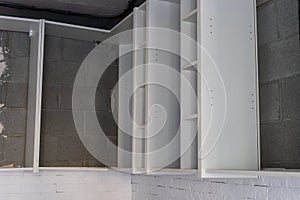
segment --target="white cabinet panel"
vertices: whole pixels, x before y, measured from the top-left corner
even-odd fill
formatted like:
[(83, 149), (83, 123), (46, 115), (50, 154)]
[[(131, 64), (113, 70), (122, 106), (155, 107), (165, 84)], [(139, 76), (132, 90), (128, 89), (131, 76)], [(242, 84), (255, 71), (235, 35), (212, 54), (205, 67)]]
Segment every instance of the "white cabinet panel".
[(200, 22), (201, 37), (200, 41), (202, 46), (200, 71), (204, 79), (201, 80), (201, 145), (200, 150), (202, 169), (259, 170), (258, 133), (257, 85), (256, 43), (255, 26), (255, 6), (253, 1), (245, 1), (233, 0), (225, 1), (211, 0), (209, 1), (201, 1), (201, 24)]
[[(132, 102), (134, 123), (132, 127), (133, 137), (132, 141), (133, 153), (132, 167), (134, 172), (151, 172), (158, 170), (176, 169), (181, 172), (198, 169), (199, 174), (204, 177), (219, 177), (218, 173), (212, 173), (213, 170), (259, 170), (259, 154), (258, 105), (256, 39), (255, 0), (229, 0), (225, 1), (215, 0), (149, 0), (143, 5), (134, 11), (134, 27), (139, 29), (133, 31), (133, 64), (134, 68), (133, 86), (137, 89), (134, 93)], [(180, 37), (174, 37), (161, 29), (167, 29), (181, 33)], [(166, 66), (173, 70), (173, 72), (166, 70)], [(221, 177), (229, 177), (225, 174)]]

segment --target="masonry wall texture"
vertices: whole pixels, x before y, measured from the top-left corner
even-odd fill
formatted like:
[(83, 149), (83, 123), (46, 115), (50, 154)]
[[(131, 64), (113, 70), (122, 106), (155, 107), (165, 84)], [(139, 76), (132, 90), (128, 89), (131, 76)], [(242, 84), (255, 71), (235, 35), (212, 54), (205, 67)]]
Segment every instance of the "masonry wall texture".
[[(40, 162), (41, 166), (48, 167), (78, 167), (105, 166), (97, 161), (90, 155), (81, 142), (77, 134), (74, 124), (72, 113), (72, 96), (73, 84), (78, 70), (82, 62), (91, 50), (96, 46), (91, 42), (82, 41), (46, 36), (45, 45), (44, 75), (42, 102), (41, 156)], [(14, 32), (0, 31), (1, 58), (0, 61), (2, 72), (0, 79), (0, 122), (4, 129), (0, 134), (0, 166), (13, 167), (24, 167), (25, 153), (28, 89), (28, 79), (30, 48), (30, 39), (26, 33)], [(117, 145), (117, 127), (112, 116), (110, 101), (111, 92), (118, 78), (118, 67), (115, 61), (105, 72), (97, 87), (96, 100), (96, 109), (98, 118), (109, 140)], [(82, 127), (86, 127), (85, 133), (93, 130), (85, 124), (93, 107), (91, 103), (90, 108), (82, 117)], [(111, 152), (103, 145), (102, 150), (107, 152), (112, 158), (112, 163), (116, 163), (117, 152)], [(82, 87), (82, 102), (86, 102), (84, 92), (90, 88)], [(75, 109), (81, 109), (82, 105), (75, 105)]]
[(299, 1), (295, 0), (272, 0), (258, 7), (258, 38), (260, 95), (261, 137), (261, 144), (262, 168), (300, 168), (300, 147), (299, 143), (300, 139), (300, 59), (299, 32), (299, 19), (298, 12)]
[[(45, 45), (42, 105), (41, 151), (40, 165), (46, 167), (101, 167), (105, 165), (95, 159), (86, 149), (82, 143), (77, 133), (74, 122), (72, 112), (72, 97), (75, 78), (81, 64), (85, 58), (96, 45), (92, 42), (74, 40), (49, 36), (46, 36)], [(95, 100), (96, 104), (95, 107), (99, 121), (102, 126), (109, 140), (117, 145), (117, 127), (112, 116), (110, 101), (111, 93), (118, 79), (118, 65), (114, 62), (105, 72), (98, 85), (97, 89)], [(80, 126), (83, 127), (84, 134), (95, 134), (89, 124), (89, 118), (90, 114), (93, 110), (92, 99), (87, 99), (86, 91), (94, 89), (83, 84), (79, 88), (81, 94), (80, 99), (81, 104), (73, 106), (74, 110), (82, 111)], [(117, 157), (117, 152), (109, 152), (105, 144), (99, 147), (111, 157), (112, 161), (116, 165)], [(84, 110), (87, 103), (89, 110)]]
[(28, 73), (29, 69), (30, 40), (27, 34), (23, 33), (3, 31), (0, 30), (0, 45), (1, 49), (0, 53), (1, 57), (0, 62), (1, 67), (0, 82), (0, 123), (3, 128), (0, 132), (0, 167), (24, 167), (25, 153), (27, 106)]

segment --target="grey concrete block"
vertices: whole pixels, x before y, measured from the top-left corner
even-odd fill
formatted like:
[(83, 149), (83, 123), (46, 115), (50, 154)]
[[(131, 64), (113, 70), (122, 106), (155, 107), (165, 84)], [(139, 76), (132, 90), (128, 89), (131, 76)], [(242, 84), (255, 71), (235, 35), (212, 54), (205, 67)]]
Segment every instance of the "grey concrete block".
[[(2, 104), (3, 103), (4, 104), (5, 102), (5, 84), (4, 84), (0, 82), (0, 103)], [(5, 105), (2, 107), (3, 109), (5, 106)]]
[(8, 31), (0, 30), (0, 35), (1, 45), (2, 49), (4, 47), (8, 47), (9, 45), (9, 32)]
[(82, 163), (82, 167), (106, 167), (105, 165), (95, 159), (91, 160), (87, 160), (80, 162)]
[(300, 120), (285, 120), (287, 121), (262, 124), (261, 127), (261, 143), (262, 167), (265, 168), (271, 167), (280, 168), (299, 168), (300, 160), (300, 137), (299, 133), (300, 125)]
[(279, 164), (282, 164), (282, 159), (286, 143), (286, 136), (282, 130), (281, 124), (278, 122), (274, 123), (261, 124), (260, 138), (261, 142), (261, 165), (263, 168), (274, 167), (278, 167)]
[(60, 70), (60, 76), (61, 82), (60, 80), (61, 85), (66, 86), (73, 86), (74, 84), (79, 85), (83, 85), (84, 81), (85, 80), (82, 80), (78, 82), (75, 83), (75, 80), (79, 69), (81, 65), (79, 64), (81, 63), (67, 62), (63, 62), (64, 64), (62, 68)]
[(57, 161), (50, 161), (44, 160), (40, 162), (40, 166), (43, 167), (81, 167), (78, 163), (78, 162), (74, 164), (73, 162), (71, 166), (71, 162), (67, 161), (61, 161), (55, 160)]
[[(87, 110), (92, 111), (90, 110), (103, 111), (108, 111), (110, 106), (110, 100), (109, 91), (107, 91), (107, 88), (101, 87), (102, 88), (98, 88), (86, 87), (77, 86), (75, 87), (62, 87), (61, 96), (61, 105), (62, 109), (64, 109), (71, 110), (73, 105), (73, 109), (78, 110)], [(75, 92), (77, 93), (73, 93), (73, 90), (77, 91)], [(73, 102), (73, 98), (77, 99)], [(78, 93), (80, 95), (75, 95)], [(74, 97), (71, 96), (74, 95)]]
[(118, 75), (119, 71), (118, 70), (118, 66), (111, 65), (105, 70), (102, 76), (99, 81), (98, 86), (99, 87), (104, 87), (110, 90), (112, 90), (118, 81)]
[(276, 8), (276, 15), (278, 27), (279, 34), (281, 39), (297, 34), (299, 34), (299, 16), (298, 12), (299, 0), (275, 0)]
[(60, 87), (58, 86), (49, 86), (45, 85), (43, 86), (42, 99), (42, 108), (45, 109), (57, 109), (59, 108), (60, 98)]
[(7, 61), (8, 69), (7, 74), (8, 76), (4, 79), (7, 81), (17, 83), (26, 83), (28, 82), (29, 68), (29, 58), (27, 57), (9, 57)]
[(280, 41), (279, 45), (280, 53), (280, 64), (281, 66), (280, 77), (288, 77), (296, 74), (300, 74), (300, 50), (299, 39), (299, 35), (295, 35), (293, 36), (285, 39), (281, 41)]
[(116, 63), (118, 59), (114, 62), (112, 63), (106, 63), (109, 61), (109, 57), (111, 57), (110, 52), (107, 52), (105, 56), (103, 57), (108, 58), (108, 60), (104, 60), (101, 64), (102, 67), (100, 67), (106, 71), (101, 70), (102, 74), (100, 77), (99, 67), (101, 66), (97, 65), (87, 65), (86, 68), (86, 83), (85, 85), (93, 87), (95, 87), (95, 83), (98, 83), (98, 86), (102, 86), (100, 85), (101, 83), (105, 84), (105, 86), (109, 85), (109, 86), (114, 84), (111, 83), (115, 83), (117, 78), (118, 78), (118, 72), (119, 66), (118, 68), (118, 63)]
[(68, 61), (73, 61), (81, 63), (85, 58), (91, 51), (95, 46), (93, 42), (83, 41), (78, 40), (66, 39), (64, 37), (63, 42), (63, 60)]
[(57, 161), (58, 157), (58, 138), (57, 136), (45, 135), (41, 135), (40, 153), (40, 163), (43, 165), (42, 163), (52, 161)]
[(84, 135), (88, 137), (99, 137), (102, 135), (100, 135), (101, 133), (99, 129), (100, 128), (100, 124), (97, 117), (94, 112), (85, 112), (84, 119), (85, 124), (84, 127)]
[[(109, 63), (109, 65), (116, 66), (118, 66), (119, 60), (120, 59), (119, 56), (119, 46), (117, 45), (105, 44), (108, 50), (108, 52), (107, 50), (109, 60), (113, 60), (113, 62), (111, 63)], [(121, 56), (123, 58), (128, 57), (125, 59), (132, 59), (133, 57), (133, 53), (131, 52)]]
[(295, 168), (300, 168), (300, 137), (299, 133), (300, 127), (300, 120), (287, 120), (283, 122), (282, 129), (283, 131), (286, 135), (286, 143), (285, 148), (283, 151), (283, 156), (282, 160), (284, 161), (284, 165), (288, 168), (297, 169)]
[(105, 135), (110, 136), (117, 136), (117, 125), (113, 117), (112, 113), (108, 112), (97, 112), (96, 115), (97, 113), (98, 120), (105, 134)]
[(300, 59), (299, 54), (300, 50), (299, 41), (299, 35), (294, 36), (290, 37), (281, 41), (276, 41), (259, 48), (259, 77), (261, 82), (265, 82), (283, 78), (295, 75), (300, 73)]
[(3, 162), (4, 160), (4, 150), (5, 152), (4, 143), (4, 138), (0, 136), (0, 162)]
[(263, 46), (259, 48), (258, 53), (259, 80), (262, 82), (264, 82), (276, 79), (281, 76), (280, 75), (280, 51), (278, 42), (274, 42)]
[(99, 127), (103, 128), (102, 129), (102, 130), (106, 136), (117, 136), (117, 126), (111, 114), (112, 113), (102, 112), (96, 112), (96, 117), (94, 116), (95, 114), (94, 112), (86, 112), (85, 115), (85, 127), (84, 131), (85, 135), (90, 136), (100, 136), (99, 131)]
[[(77, 131), (73, 117), (72, 111), (68, 111), (48, 110), (42, 110), (42, 129), (41, 127), (42, 134), (57, 135), (69, 135), (73, 136), (77, 135)], [(83, 132), (83, 114), (79, 113), (78, 125), (79, 132)]]
[[(61, 109), (66, 110), (72, 110), (72, 101), (73, 87), (64, 87), (64, 85), (61, 89)], [(83, 101), (84, 101), (86, 97), (83, 94), (80, 98), (79, 96), (80, 99), (82, 96)], [(78, 107), (74, 106), (74, 109), (79, 109)], [(84, 105), (83, 106), (84, 108)]]
[[(98, 155), (101, 156), (101, 161), (110, 166), (116, 166), (117, 160), (117, 142), (118, 144), (117, 128), (115, 124), (110, 121), (105, 121), (98, 118), (99, 117), (105, 117), (105, 113), (103, 113), (97, 112), (98, 117), (93, 115), (96, 113), (88, 112), (87, 111), (85, 121), (86, 122), (84, 136), (97, 139), (97, 143), (98, 145), (94, 148), (97, 148), (97, 152), (98, 151), (103, 153)], [(104, 131), (105, 136), (101, 135), (100, 132), (100, 126), (101, 126), (103, 133)], [(114, 131), (111, 130), (114, 129)]]
[(269, 3), (263, 5), (258, 8), (257, 13), (258, 34), (258, 42), (259, 46), (262, 46), (266, 44), (279, 39), (279, 34), (278, 30), (277, 25), (275, 10), (275, 5), (273, 1)]
[(62, 38), (50, 36), (46, 36), (45, 39), (45, 44), (44, 57), (45, 59), (62, 60)]
[(28, 96), (28, 84), (26, 83), (18, 83), (6, 82), (5, 85), (6, 85), (5, 90), (6, 90), (5, 95), (6, 95), (5, 106), (11, 108), (27, 108)]
[[(108, 158), (108, 162), (107, 164), (111, 167), (117, 167), (118, 155), (117, 137), (118, 136), (109, 136), (108, 139), (107, 144)], [(110, 142), (113, 142), (111, 143), (115, 145), (112, 145), (111, 146)]]
[(7, 139), (5, 141), (5, 147), (4, 160), (6, 164), (11, 164), (24, 166), (25, 150), (25, 138), (24, 136), (22, 137), (7, 137)]
[(260, 88), (260, 120), (263, 122), (280, 120), (280, 86), (278, 81), (277, 81), (261, 85)]
[(1, 113), (0, 114), (0, 123), (1, 121), (5, 129), (3, 132), (3, 134), (7, 134), (8, 135), (17, 133), (18, 134), (25, 134), (26, 132), (27, 114), (28, 113), (24, 110), (16, 109), (3, 109)]
[(87, 160), (92, 160), (94, 159), (86, 149), (82, 143), (78, 136), (61, 136), (59, 137), (58, 148), (58, 160), (63, 161), (72, 161), (76, 160), (80, 161)]
[(118, 144), (118, 136), (108, 136), (109, 141), (112, 143), (117, 146)]
[(78, 63), (62, 61), (49, 60), (45, 60), (44, 63), (44, 79), (43, 83), (46, 85), (56, 85), (73, 86), (80, 64)]
[(64, 66), (60, 63), (62, 63), (61, 61), (57, 61), (46, 59), (44, 60), (43, 75), (43, 85), (47, 85), (48, 86), (52, 85), (56, 86), (60, 84), (60, 76), (61, 78), (60, 72), (60, 68)]
[(285, 79), (282, 82), (282, 100), (283, 114), (283, 118), (286, 119), (291, 119), (300, 118), (300, 75), (297, 76)]
[(100, 163), (99, 161), (95, 160), (79, 160), (75, 161), (65, 160), (63, 161), (44, 161), (39, 165), (42, 167), (105, 167), (105, 165)]
[(8, 45), (9, 51), (10, 49), (9, 55), (13, 57), (29, 57), (30, 53), (30, 40), (28, 36), (28, 33), (14, 32), (8, 32), (9, 36), (9, 47)]

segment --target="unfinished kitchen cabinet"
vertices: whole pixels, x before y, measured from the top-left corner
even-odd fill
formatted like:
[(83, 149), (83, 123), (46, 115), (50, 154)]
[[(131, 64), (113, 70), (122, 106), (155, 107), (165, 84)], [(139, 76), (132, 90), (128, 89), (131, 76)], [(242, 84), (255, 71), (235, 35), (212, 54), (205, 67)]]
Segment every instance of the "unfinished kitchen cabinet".
[[(236, 171), (259, 170), (258, 98), (256, 40), (255, 1), (230, 0), (226, 1), (212, 0), (148, 0), (111, 30), (102, 30), (47, 21), (20, 21), (13, 19), (22, 29), (16, 30), (1, 17), (1, 29), (13, 31), (29, 32), (31, 37), (30, 46), (30, 59), (29, 63), (28, 104), (22, 108), (27, 109), (27, 124), (24, 166), (33, 168), (36, 173), (40, 169), (55, 169), (63, 167), (96, 167), (103, 170), (107, 166), (122, 169), (128, 169), (134, 173), (198, 173), (202, 177), (233, 177)], [(128, 75), (127, 79), (115, 88), (116, 83)], [(100, 130), (99, 123), (106, 134), (99, 136)], [(125, 31), (125, 37), (117, 37)], [(107, 58), (112, 59), (110, 63), (106, 63)], [(106, 70), (105, 64), (110, 65)]]
[(180, 1), (151, 0), (134, 10), (134, 28), (133, 32), (134, 55), (134, 73), (133, 77), (135, 90), (133, 97), (133, 117), (134, 121), (133, 130), (133, 173), (154, 173), (158, 171), (170, 172), (175, 172), (180, 169), (180, 137), (179, 133), (180, 119), (180, 104), (179, 100), (180, 90), (180, 39), (178, 33), (175, 38), (168, 35), (168, 31), (180, 33)]
[[(181, 168), (197, 168), (201, 177), (233, 177), (225, 170), (259, 170), (258, 122), (258, 87), (256, 47), (255, 1), (242, 1), (232, 0), (224, 2), (218, 1), (189, 0), (185, 1), (181, 0), (181, 6), (181, 90), (181, 148), (182, 152), (181, 163)], [(234, 12), (229, 11), (234, 7)], [(218, 174), (218, 171), (226, 174)]]
[[(134, 113), (140, 121), (134, 125), (133, 134), (146, 137), (146, 139), (133, 139), (133, 149), (137, 149), (141, 153), (136, 168), (146, 168), (146, 172), (150, 173), (158, 170), (177, 169), (183, 173), (190, 170), (197, 170), (202, 177), (218, 177), (223, 175), (216, 172), (220, 170), (259, 170), (257, 87), (256, 39), (255, 6), (254, 1), (241, 2), (236, 0), (226, 1), (221, 6), (219, 1), (204, 1), (196, 0), (178, 1), (148, 0), (146, 4), (146, 51), (141, 51), (138, 47), (144, 45), (143, 32), (134, 31), (134, 46), (135, 50), (134, 67), (143, 64), (145, 59), (146, 67), (136, 71), (134, 78), (134, 84), (138, 84), (139, 88), (136, 92), (133, 102)], [(144, 26), (144, 7), (135, 9), (134, 16), (136, 27)], [(171, 37), (172, 33), (165, 35), (160, 33), (153, 28), (167, 29), (182, 33), (177, 41)], [(179, 73), (179, 76), (164, 71), (163, 65), (167, 65)], [(165, 88), (157, 83), (163, 80), (167, 83)], [(172, 142), (175, 148), (165, 147)], [(176, 57), (173, 52), (180, 52), (180, 57)], [(227, 12), (235, 6), (236, 12)], [(175, 93), (167, 90), (175, 87)], [(179, 102), (173, 101), (179, 95)], [(163, 51), (172, 46), (169, 52)], [(135, 140), (140, 140), (137, 146)], [(175, 156), (179, 159), (172, 160)], [(179, 135), (176, 129), (180, 130)]]

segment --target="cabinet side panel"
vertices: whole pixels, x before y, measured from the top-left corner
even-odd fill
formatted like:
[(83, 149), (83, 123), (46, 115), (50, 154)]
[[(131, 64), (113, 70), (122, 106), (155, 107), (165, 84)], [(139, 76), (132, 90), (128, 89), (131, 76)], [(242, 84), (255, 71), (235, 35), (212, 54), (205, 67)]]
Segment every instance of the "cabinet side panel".
[[(147, 27), (149, 27), (147, 38), (147, 66), (147, 94), (147, 117), (148, 124), (147, 131), (147, 167), (149, 171), (162, 168), (179, 168), (179, 161), (180, 147), (178, 129), (179, 131), (180, 117), (179, 99), (180, 81), (179, 73), (180, 63), (179, 55), (175, 54), (179, 52), (180, 44), (180, 38), (174, 38), (166, 30), (175, 31), (180, 31), (180, 7), (178, 3), (165, 1), (152, 0), (148, 2), (147, 15)], [(165, 85), (159, 84), (160, 83), (165, 83)]]
[[(128, 117), (127, 112), (132, 110), (131, 104), (127, 105), (127, 99), (130, 99), (132, 88), (132, 80), (125, 79), (126, 84), (118, 84), (119, 88), (118, 109), (118, 122), (120, 127), (125, 127), (123, 128), (127, 130), (121, 130), (119, 127), (118, 134), (118, 147), (120, 148), (118, 152), (118, 168), (131, 168), (131, 157), (129, 153), (125, 153), (124, 150), (131, 153), (131, 147), (132, 139), (131, 135), (132, 131), (132, 119)], [(119, 78), (120, 78), (127, 73), (132, 73), (128, 71), (132, 70), (132, 57), (133, 57), (131, 53), (124, 55), (119, 58)], [(132, 45), (120, 45), (119, 50), (121, 56), (123, 52), (128, 52), (132, 49)]]
[(255, 20), (255, 5), (253, 1), (230, 0), (226, 1), (211, 0), (209, 1), (201, 1), (201, 42), (202, 46), (201, 55), (201, 146), (201, 156), (202, 168), (208, 169), (257, 170), (259, 166), (258, 151), (258, 136), (257, 105), (256, 101), (257, 95), (257, 78)]

